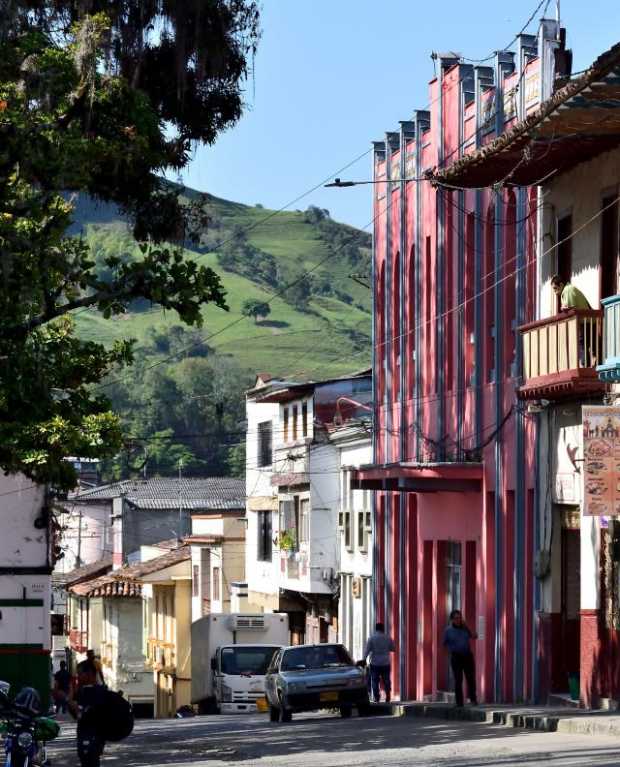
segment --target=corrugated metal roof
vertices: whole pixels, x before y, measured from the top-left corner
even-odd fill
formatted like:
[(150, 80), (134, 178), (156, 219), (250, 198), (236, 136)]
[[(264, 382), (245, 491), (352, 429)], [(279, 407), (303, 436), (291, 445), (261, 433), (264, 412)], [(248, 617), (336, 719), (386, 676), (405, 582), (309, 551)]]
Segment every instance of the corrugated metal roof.
[(209, 478), (161, 478), (125, 480), (93, 488), (78, 493), (70, 499), (75, 502), (93, 502), (109, 500), (123, 496), (127, 502), (136, 508), (160, 510), (179, 509), (179, 502), (183, 508), (191, 511), (208, 510), (235, 510), (245, 508), (245, 480), (227, 477), (213, 477)]

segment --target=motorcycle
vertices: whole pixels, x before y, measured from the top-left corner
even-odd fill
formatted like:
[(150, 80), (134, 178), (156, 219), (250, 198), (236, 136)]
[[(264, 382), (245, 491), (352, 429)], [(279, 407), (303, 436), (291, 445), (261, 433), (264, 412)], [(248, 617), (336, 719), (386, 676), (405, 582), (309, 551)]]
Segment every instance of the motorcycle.
[(57, 737), (60, 727), (54, 720), (40, 715), (40, 698), (38, 692), (32, 688), (24, 687), (11, 702), (9, 698), (10, 684), (0, 681), (0, 730), (4, 736), (5, 754), (5, 767), (29, 767), (36, 764), (45, 767), (50, 765), (46, 754), (45, 743)]
[(100, 685), (90, 685), (83, 688), (78, 695), (77, 720), (77, 738), (78, 756), (82, 767), (100, 767), (100, 761), (107, 741), (117, 742), (129, 736), (133, 729), (133, 712), (129, 703), (119, 693), (111, 691)]

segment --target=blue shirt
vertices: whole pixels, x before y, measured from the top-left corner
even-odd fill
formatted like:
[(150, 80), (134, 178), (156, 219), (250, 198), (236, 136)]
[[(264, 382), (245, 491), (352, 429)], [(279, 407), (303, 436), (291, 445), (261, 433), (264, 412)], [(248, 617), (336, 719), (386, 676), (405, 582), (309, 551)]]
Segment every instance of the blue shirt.
[(470, 644), (471, 632), (466, 626), (458, 627), (451, 624), (445, 630), (444, 635), (443, 644), (450, 652), (460, 654), (466, 654), (470, 652)]

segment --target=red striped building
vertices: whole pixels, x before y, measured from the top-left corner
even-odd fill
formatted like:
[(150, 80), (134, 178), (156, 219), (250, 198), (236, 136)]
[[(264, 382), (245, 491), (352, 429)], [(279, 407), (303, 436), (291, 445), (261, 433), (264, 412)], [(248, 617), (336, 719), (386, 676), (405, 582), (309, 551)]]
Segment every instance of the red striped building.
[(522, 351), (516, 328), (536, 318), (536, 244), (540, 207), (537, 189), (512, 186), (509, 171), (497, 186), (468, 190), (435, 182), (436, 174), (489, 143), (538, 108), (551, 93), (555, 77), (565, 72), (570, 60), (556, 22), (542, 20), (538, 36), (520, 34), (514, 51), (499, 51), (489, 66), (471, 66), (453, 54), (437, 56), (437, 76), (429, 85), (429, 105), (374, 144), (374, 388), (375, 416), (374, 463), (356, 473), (355, 487), (376, 489), (374, 550), (375, 612), (398, 643), (392, 685), (401, 699), (437, 698), (451, 688), (447, 655), (441, 644), (450, 609), (460, 608), (479, 637), (474, 644), (481, 701), (536, 700), (545, 685), (549, 651), (544, 619), (536, 619), (539, 594), (535, 578), (538, 529), (535, 523), (535, 503), (538, 496), (534, 420), (515, 396), (522, 374)]

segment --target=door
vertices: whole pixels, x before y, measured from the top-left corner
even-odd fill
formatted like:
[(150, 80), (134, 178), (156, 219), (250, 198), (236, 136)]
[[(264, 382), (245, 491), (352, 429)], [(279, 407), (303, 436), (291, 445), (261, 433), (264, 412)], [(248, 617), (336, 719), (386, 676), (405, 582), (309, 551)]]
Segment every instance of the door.
[(561, 624), (563, 655), (563, 674), (565, 678), (561, 680), (564, 685), (564, 689), (568, 689), (568, 674), (579, 673), (580, 661), (580, 530), (563, 527), (562, 532), (562, 587)]
[(616, 295), (618, 291), (618, 209), (617, 194), (603, 198), (601, 220), (601, 256), (600, 279), (600, 297), (604, 298)]

